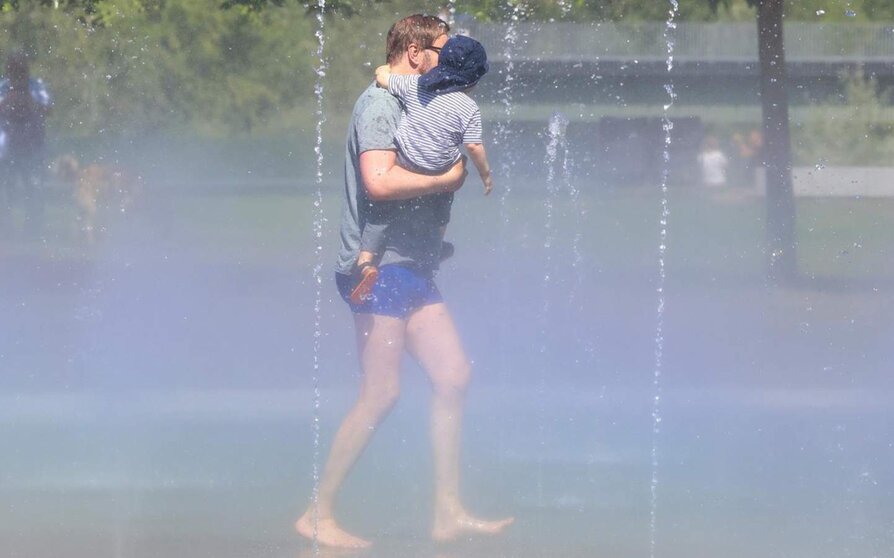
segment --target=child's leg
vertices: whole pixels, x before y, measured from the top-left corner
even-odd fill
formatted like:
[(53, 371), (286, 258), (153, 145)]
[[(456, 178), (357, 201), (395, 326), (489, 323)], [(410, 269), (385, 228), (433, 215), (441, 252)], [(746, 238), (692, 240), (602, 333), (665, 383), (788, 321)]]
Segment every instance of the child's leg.
[(438, 223), (441, 227), (442, 235), (450, 219), (451, 208), (454, 198), (454, 193), (441, 193), (432, 195), (432, 202), (434, 205), (434, 213)]
[(451, 243), (444, 241), (446, 230), (446, 226), (450, 219), (451, 208), (454, 197), (454, 193), (443, 193), (434, 195), (435, 213), (440, 224), (440, 229), (442, 244), (440, 260), (451, 258), (454, 252), (454, 247)]
[(358, 262), (358, 273), (359, 277), (356, 285), (350, 295), (351, 302), (355, 304), (360, 304), (369, 297), (376, 282), (378, 277), (378, 270), (372, 262)]

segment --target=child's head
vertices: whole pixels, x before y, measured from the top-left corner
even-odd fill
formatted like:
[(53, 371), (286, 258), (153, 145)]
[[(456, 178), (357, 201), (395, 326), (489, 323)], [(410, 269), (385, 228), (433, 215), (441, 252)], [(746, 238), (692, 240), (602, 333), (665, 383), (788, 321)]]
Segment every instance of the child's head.
[(444, 93), (465, 90), (473, 86), (487, 73), (489, 67), (485, 50), (481, 43), (467, 36), (458, 35), (449, 39), (440, 52), (438, 65), (427, 73), (420, 77), (418, 84), (421, 89), (437, 93)]

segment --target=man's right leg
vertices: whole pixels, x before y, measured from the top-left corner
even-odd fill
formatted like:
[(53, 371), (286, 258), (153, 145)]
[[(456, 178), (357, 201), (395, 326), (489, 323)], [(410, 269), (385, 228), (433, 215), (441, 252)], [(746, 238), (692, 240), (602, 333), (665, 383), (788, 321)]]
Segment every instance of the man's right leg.
[(0, 162), (0, 236), (13, 233), (13, 229), (14, 207), (18, 201), (16, 197), (16, 185), (19, 175), (19, 173), (14, 161), (8, 159)]
[(487, 534), (499, 534), (515, 520), (511, 517), (490, 521), (474, 517), (462, 504), (460, 492), (460, 449), (465, 392), (470, 380), (470, 365), (450, 313), (443, 301), (418, 308), (408, 319), (406, 341), (408, 350), (425, 370), (432, 384), (432, 406), (431, 429), (435, 471), (435, 492), (433, 538), (438, 541), (452, 541), (464, 535)]
[(334, 516), (334, 507), (338, 492), (348, 474), (369, 442), (376, 428), (387, 415), (398, 399), (400, 363), (404, 347), (405, 321), (400, 318), (369, 314), (354, 314), (358, 350), (362, 372), (362, 378), (359, 398), (342, 422), (333, 442), (319, 485), (317, 501), (312, 503), (296, 524), (297, 532), (310, 539), (315, 539), (322, 545), (347, 548), (362, 548), (370, 546), (370, 542), (350, 534), (338, 525)]

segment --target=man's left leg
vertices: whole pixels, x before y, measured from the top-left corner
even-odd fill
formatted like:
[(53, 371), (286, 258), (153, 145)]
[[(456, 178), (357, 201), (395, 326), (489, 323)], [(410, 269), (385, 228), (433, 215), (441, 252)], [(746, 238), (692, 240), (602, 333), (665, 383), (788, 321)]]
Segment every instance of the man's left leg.
[(507, 518), (496, 521), (486, 521), (473, 517), (462, 505), (460, 493), (460, 460), (461, 430), (465, 392), (471, 376), (470, 366), (451, 316), (445, 304), (440, 302), (421, 307), (411, 314), (407, 322), (406, 337), (406, 348), (425, 370), (431, 380), (433, 389), (431, 427), (435, 469), (435, 494), (433, 538), (440, 541), (452, 540), (465, 533), (497, 534), (503, 531), (515, 518)]
[(0, 160), (0, 238), (8, 234), (12, 234), (13, 226), (12, 224), (13, 214), (14, 192), (13, 194), (14, 179), (12, 175), (13, 170), (12, 166), (6, 161)]

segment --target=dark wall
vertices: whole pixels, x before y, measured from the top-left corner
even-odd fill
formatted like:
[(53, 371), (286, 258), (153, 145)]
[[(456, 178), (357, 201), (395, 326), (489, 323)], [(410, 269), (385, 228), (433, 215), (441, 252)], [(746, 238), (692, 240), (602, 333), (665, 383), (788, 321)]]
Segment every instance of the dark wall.
[[(526, 84), (513, 92), (513, 102), (536, 104), (546, 103), (621, 104), (637, 105), (648, 104), (660, 105), (666, 102), (665, 84), (669, 82), (666, 63), (660, 60), (642, 61), (615, 60), (583, 63), (524, 62), (516, 63), (513, 68), (514, 82)], [(718, 61), (714, 62), (678, 62), (670, 75), (680, 104), (699, 105), (728, 105), (759, 104), (760, 76), (755, 62)], [(858, 64), (848, 63), (798, 63), (788, 64), (790, 100), (796, 104), (840, 100), (843, 91), (842, 76), (859, 69), (868, 77), (875, 77), (882, 88), (894, 87), (894, 65), (877, 63)], [(499, 103), (505, 65), (495, 61), (490, 75), (480, 83), (478, 95), (486, 102)]]
[[(598, 188), (633, 187), (660, 183), (664, 162), (664, 123), (660, 117), (606, 117), (594, 122), (570, 122), (559, 150), (553, 175), (562, 176), (564, 172), (565, 148), (568, 155), (568, 171), (575, 180), (587, 182)], [(500, 169), (507, 165), (512, 175), (545, 181), (548, 174), (547, 146), (550, 140), (547, 131), (548, 121), (525, 121), (508, 124), (497, 122), (487, 130), (490, 137), (486, 140), (496, 168)], [(671, 118), (673, 128), (670, 148), (669, 177), (670, 183), (677, 185), (697, 184), (697, 155), (705, 133), (703, 122), (698, 117)]]

